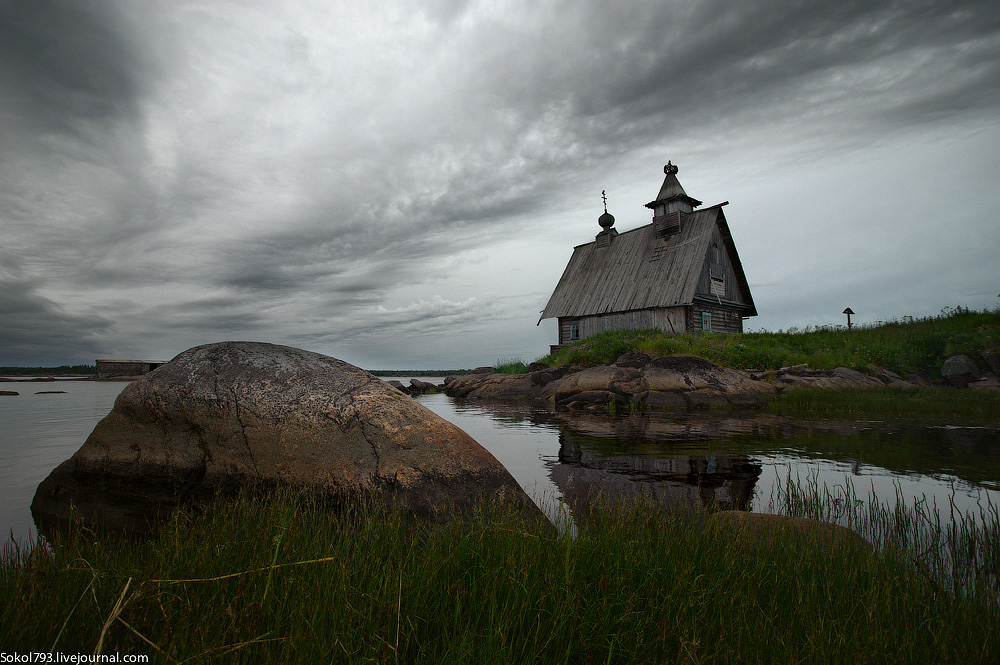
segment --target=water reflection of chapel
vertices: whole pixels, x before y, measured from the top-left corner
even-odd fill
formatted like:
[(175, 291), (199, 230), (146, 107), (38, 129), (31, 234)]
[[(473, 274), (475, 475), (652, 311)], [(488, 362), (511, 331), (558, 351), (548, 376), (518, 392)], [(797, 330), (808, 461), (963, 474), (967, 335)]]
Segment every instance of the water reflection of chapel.
[(558, 343), (553, 350), (589, 335), (612, 330), (657, 328), (669, 332), (743, 332), (743, 319), (757, 314), (750, 290), (722, 208), (727, 202), (696, 210), (702, 203), (687, 195), (676, 176), (678, 168), (669, 162), (664, 168), (665, 178), (656, 199), (646, 205), (653, 213), (652, 223), (620, 234), (614, 227), (615, 219), (606, 209), (598, 220), (602, 229), (593, 241), (576, 247), (564, 272), (539, 319), (558, 318)]
[(574, 512), (585, 511), (597, 501), (618, 500), (643, 496), (661, 505), (679, 507), (700, 505), (721, 509), (747, 510), (762, 472), (762, 465), (750, 455), (730, 452), (669, 452), (674, 445), (684, 448), (697, 441), (713, 440), (730, 431), (741, 431), (753, 424), (732, 418), (674, 419), (633, 416), (608, 420), (561, 414), (558, 461), (549, 465), (549, 474), (565, 502)]

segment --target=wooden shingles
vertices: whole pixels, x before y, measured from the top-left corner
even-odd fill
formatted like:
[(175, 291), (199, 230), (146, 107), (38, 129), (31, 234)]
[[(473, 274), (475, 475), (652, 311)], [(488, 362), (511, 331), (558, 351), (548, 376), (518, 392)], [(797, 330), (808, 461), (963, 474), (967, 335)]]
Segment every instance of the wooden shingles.
[(600, 248), (593, 242), (576, 247), (560, 280), (542, 313), (541, 319), (553, 317), (575, 317), (652, 308), (669, 307), (691, 303), (712, 235), (721, 214), (719, 205), (685, 215), (680, 233), (665, 241), (657, 237), (653, 223), (613, 237), (609, 247)]

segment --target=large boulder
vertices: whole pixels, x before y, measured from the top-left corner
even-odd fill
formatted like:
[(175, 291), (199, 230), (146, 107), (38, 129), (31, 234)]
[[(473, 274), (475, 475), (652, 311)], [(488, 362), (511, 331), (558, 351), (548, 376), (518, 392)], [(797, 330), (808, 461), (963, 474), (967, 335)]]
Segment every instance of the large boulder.
[(982, 377), (982, 373), (972, 358), (966, 355), (961, 354), (949, 357), (945, 360), (941, 369), (941, 373), (942, 377), (955, 387), (963, 388), (974, 382), (979, 381)]
[(98, 424), (83, 446), (38, 486), (31, 510), (40, 527), (68, 519), (73, 511), (86, 522), (96, 522), (110, 528), (145, 529), (152, 517), (182, 503), (204, 504), (244, 487), (290, 486), (334, 500), (354, 496), (384, 496), (399, 501), (412, 513), (432, 514), (501, 494), (529, 506), (530, 501), (502, 465), (466, 433), (367, 372), (335, 358), (288, 347), (252, 342), (224, 342), (192, 348), (123, 389), (110, 414)]

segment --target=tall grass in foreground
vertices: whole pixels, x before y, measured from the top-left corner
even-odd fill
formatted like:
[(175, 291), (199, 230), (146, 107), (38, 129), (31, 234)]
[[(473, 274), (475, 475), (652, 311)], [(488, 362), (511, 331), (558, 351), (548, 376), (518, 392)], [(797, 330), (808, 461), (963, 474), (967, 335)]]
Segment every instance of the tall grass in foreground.
[[(500, 506), (484, 505), (472, 516), (419, 524), (384, 506), (354, 506), (334, 513), (300, 497), (279, 493), (269, 498), (245, 497), (196, 519), (178, 512), (156, 537), (143, 543), (99, 536), (81, 528), (47, 546), (6, 551), (0, 570), (0, 639), (4, 650), (148, 654), (153, 662), (425, 662), (429, 663), (840, 662), (995, 662), (1000, 655), (997, 569), (977, 564), (957, 587), (914, 564), (925, 542), (899, 536), (924, 517), (898, 506), (873, 551), (831, 551), (814, 539), (775, 539), (757, 544), (705, 526), (699, 515), (684, 511), (671, 512), (641, 501), (595, 506), (596, 518), (581, 523), (576, 538), (563, 537)], [(781, 503), (792, 512), (838, 517), (836, 497), (790, 482)], [(985, 523), (963, 521), (953, 555), (960, 561), (970, 541), (996, 545), (999, 531), (995, 510)]]
[(883, 552), (889, 552), (906, 560), (940, 596), (957, 603), (967, 598), (986, 597), (1000, 603), (1000, 508), (986, 496), (986, 504), (979, 503), (975, 512), (965, 512), (956, 507), (953, 493), (946, 506), (939, 506), (934, 498), (920, 497), (907, 501), (897, 485), (894, 505), (887, 505), (877, 498), (873, 487), (867, 499), (860, 499), (849, 476), (845, 482), (832, 488), (820, 484), (815, 476), (792, 479), (790, 472), (783, 485), (779, 482), (775, 495), (771, 497), (767, 512), (806, 518), (848, 526)]

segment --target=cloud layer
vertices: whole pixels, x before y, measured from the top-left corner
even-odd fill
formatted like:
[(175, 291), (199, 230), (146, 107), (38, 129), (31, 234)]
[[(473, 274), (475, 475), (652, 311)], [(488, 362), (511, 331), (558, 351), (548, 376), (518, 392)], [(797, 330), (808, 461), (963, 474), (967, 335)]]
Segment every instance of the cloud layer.
[(870, 320), (932, 313), (951, 303), (983, 306), (995, 302), (998, 242), (992, 230), (999, 202), (991, 176), (1000, 168), (1000, 9), (995, 2), (683, 2), (386, 2), (368, 10), (353, 3), (251, 1), (167, 2), (9, 0), (0, 4), (0, 232), (1, 365), (80, 361), (117, 355), (162, 358), (208, 340), (248, 338), (295, 344), (373, 368), (470, 366), (520, 354), (527, 361), (542, 354), (555, 333), (534, 323), (573, 246), (593, 237), (603, 188), (623, 229), (649, 222), (641, 205), (656, 193), (661, 164), (672, 158), (689, 193), (711, 204), (723, 199), (762, 316), (748, 327), (828, 323), (847, 304)]

